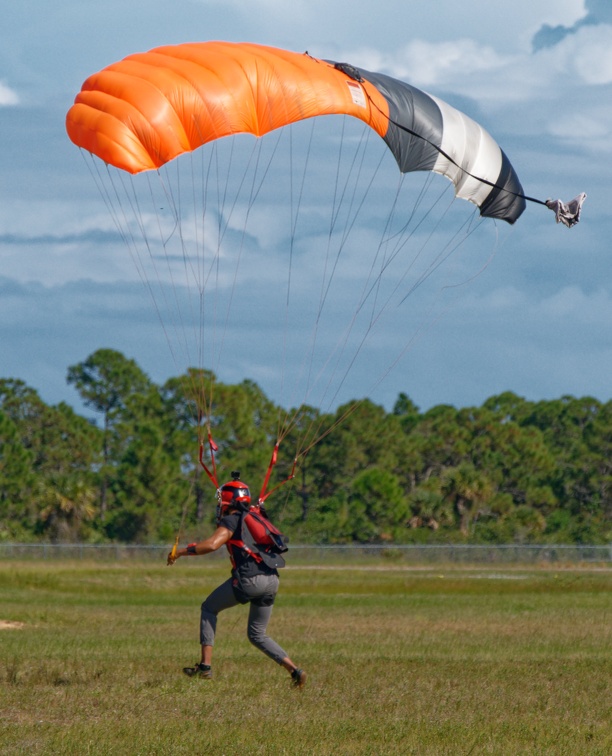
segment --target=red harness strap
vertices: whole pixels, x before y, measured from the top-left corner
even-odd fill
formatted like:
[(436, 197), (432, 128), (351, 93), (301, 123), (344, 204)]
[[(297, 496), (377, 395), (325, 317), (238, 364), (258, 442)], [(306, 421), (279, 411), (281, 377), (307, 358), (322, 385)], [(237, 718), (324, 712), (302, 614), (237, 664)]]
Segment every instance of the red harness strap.
[(258, 563), (261, 563), (263, 560), (261, 556), (244, 543), (244, 541), (237, 539), (232, 539), (227, 542), (228, 550), (230, 553), (231, 560), (234, 567), (236, 566), (235, 561), (230, 546), (233, 547), (239, 548)]

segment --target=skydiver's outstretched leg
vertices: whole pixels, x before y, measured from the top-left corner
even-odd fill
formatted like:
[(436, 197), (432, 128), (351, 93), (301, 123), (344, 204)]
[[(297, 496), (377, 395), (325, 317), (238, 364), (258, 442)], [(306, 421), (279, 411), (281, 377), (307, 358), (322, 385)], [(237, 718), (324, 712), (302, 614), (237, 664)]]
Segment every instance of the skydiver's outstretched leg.
[(193, 667), (183, 668), (183, 672), (190, 677), (195, 676), (206, 678), (212, 678), (212, 654), (216, 631), (218, 613), (239, 604), (232, 587), (232, 579), (230, 578), (218, 587), (206, 598), (201, 607), (200, 633), (201, 653), (201, 662)]

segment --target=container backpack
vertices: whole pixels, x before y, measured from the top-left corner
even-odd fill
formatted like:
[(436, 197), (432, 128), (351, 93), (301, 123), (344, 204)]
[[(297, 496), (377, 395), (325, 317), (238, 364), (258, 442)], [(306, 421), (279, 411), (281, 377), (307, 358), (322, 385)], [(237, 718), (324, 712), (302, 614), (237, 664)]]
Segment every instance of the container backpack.
[(252, 507), (241, 514), (240, 527), (235, 531), (240, 533), (240, 538), (232, 538), (227, 545), (231, 553), (232, 548), (240, 549), (258, 563), (263, 563), (274, 570), (285, 566), (285, 560), (281, 555), (288, 550), (287, 544), (288, 540), (262, 513), (259, 507)]

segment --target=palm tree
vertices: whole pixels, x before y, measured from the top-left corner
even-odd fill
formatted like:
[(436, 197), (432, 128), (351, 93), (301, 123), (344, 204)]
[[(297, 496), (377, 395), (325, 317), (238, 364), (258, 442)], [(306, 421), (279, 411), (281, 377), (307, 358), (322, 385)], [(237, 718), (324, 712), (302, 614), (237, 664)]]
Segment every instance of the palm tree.
[(486, 476), (470, 464), (465, 463), (456, 467), (450, 468), (444, 472), (442, 479), (441, 490), (444, 497), (453, 507), (459, 518), (460, 530), (463, 535), (469, 535), (469, 528), (471, 523), (476, 520), (483, 511), (483, 507), (492, 497), (494, 493), (494, 486)]

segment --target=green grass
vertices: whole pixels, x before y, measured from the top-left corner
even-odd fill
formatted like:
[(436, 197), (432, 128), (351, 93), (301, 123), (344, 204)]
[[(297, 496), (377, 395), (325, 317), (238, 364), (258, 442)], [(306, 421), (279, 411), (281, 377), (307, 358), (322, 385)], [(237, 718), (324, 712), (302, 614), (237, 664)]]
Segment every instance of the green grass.
[(0, 754), (247, 754), (565, 754), (569, 756), (612, 753), (612, 573), (604, 570), (486, 569), (373, 567), (367, 569), (298, 567), (284, 569), (270, 633), (310, 675), (304, 691), (291, 690), (287, 673), (251, 646), (246, 639), (246, 606), (220, 615), (212, 682), (183, 677), (180, 667), (197, 659), (199, 605), (209, 590), (227, 575), (227, 567), (203, 560), (181, 561), (173, 569), (147, 564), (60, 562), (0, 563), (0, 620), (24, 623), (21, 628), (0, 629)]

